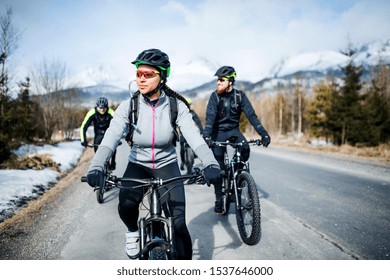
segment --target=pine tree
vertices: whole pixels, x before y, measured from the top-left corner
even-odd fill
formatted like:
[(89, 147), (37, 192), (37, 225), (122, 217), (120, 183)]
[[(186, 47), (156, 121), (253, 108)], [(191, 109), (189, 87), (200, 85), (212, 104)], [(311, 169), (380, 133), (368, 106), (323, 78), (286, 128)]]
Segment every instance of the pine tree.
[(363, 98), (360, 92), (362, 87), (360, 80), (362, 73), (362, 66), (355, 66), (352, 60), (345, 66), (340, 69), (344, 72), (343, 83), (339, 92), (335, 95), (334, 102), (331, 109), (331, 115), (332, 113), (331, 121), (335, 142), (340, 145), (347, 144), (355, 145), (360, 142), (361, 142), (362, 138), (360, 134), (365, 132), (361, 130), (364, 119), (361, 100)]
[(2, 111), (0, 115), (0, 163), (1, 163), (7, 159), (8, 159), (11, 154), (11, 141), (12, 137), (10, 133), (10, 129), (12, 128), (11, 122), (11, 118), (9, 113), (10, 103), (10, 97), (7, 95), (1, 95), (0, 98), (0, 103), (1, 111)]
[(379, 64), (377, 71), (374, 75), (375, 75), (372, 80), (372, 85), (369, 89), (367, 95), (367, 99), (365, 103), (365, 107), (367, 127), (370, 127), (370, 134), (366, 136), (366, 142), (368, 145), (375, 146), (383, 143), (387, 143), (390, 139), (390, 73), (387, 65)]
[(13, 126), (14, 132), (13, 134), (14, 138), (21, 142), (33, 142), (34, 138), (39, 137), (40, 128), (38, 119), (40, 114), (40, 109), (38, 103), (31, 100), (30, 95), (30, 79), (27, 77), (25, 82), (21, 82), (19, 85), (20, 89), (17, 99), (13, 103), (12, 110)]
[(315, 137), (324, 138), (327, 142), (331, 140), (333, 134), (330, 119), (331, 109), (333, 101), (333, 98), (336, 87), (337, 86), (333, 83), (328, 84), (323, 82), (313, 88), (313, 100), (309, 103), (308, 110), (305, 116), (305, 119), (310, 127), (309, 132), (315, 136)]

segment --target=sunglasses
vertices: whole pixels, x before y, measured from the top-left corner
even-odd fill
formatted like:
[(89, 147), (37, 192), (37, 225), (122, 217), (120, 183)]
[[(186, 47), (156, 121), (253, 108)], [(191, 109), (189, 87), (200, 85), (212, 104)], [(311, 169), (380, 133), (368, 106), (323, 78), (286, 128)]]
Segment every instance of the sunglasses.
[(156, 77), (159, 73), (160, 75), (160, 72), (152, 70), (137, 70), (136, 72), (136, 76), (137, 78), (141, 78), (142, 76), (146, 79), (150, 79)]
[(228, 80), (227, 78), (218, 78), (219, 83), (220, 82), (224, 82)]

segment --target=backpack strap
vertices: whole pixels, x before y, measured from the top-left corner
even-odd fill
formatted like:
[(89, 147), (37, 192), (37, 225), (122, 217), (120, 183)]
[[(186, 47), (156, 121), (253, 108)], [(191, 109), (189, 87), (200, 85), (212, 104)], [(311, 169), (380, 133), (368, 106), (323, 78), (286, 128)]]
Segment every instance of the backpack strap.
[(138, 130), (137, 129), (138, 111), (139, 97), (140, 94), (138, 90), (131, 98), (130, 100), (129, 113), (129, 119), (128, 132), (126, 136), (125, 135), (125, 139), (132, 148), (132, 144), (133, 146), (132, 140), (134, 132), (134, 130)]
[(239, 105), (240, 103), (241, 105), (242, 99), (242, 92), (239, 90), (234, 89), (234, 105), (236, 108), (237, 109)]
[(178, 114), (178, 102), (176, 97), (170, 95), (166, 95), (169, 97), (170, 115), (171, 126), (172, 126), (174, 133), (173, 145), (176, 146), (176, 143), (179, 138), (179, 134), (176, 123), (177, 118)]

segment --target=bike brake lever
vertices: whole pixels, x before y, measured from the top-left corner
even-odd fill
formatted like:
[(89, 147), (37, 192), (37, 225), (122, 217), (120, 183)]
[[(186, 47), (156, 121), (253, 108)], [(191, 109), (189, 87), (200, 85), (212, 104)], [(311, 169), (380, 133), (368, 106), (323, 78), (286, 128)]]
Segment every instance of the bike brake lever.
[(205, 184), (205, 180), (203, 175), (201, 174), (196, 174), (196, 176), (192, 178), (190, 178), (187, 182), (187, 184), (203, 184), (201, 185)]
[(187, 184), (194, 184), (196, 182), (196, 178), (190, 178), (189, 180), (188, 178)]

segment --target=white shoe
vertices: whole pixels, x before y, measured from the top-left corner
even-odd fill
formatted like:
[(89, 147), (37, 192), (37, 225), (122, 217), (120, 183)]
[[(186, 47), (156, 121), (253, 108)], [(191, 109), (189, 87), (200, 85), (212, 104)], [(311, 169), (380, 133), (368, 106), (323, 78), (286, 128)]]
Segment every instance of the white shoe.
[(135, 256), (139, 253), (139, 232), (138, 230), (134, 232), (127, 231), (129, 232), (126, 232), (126, 254), (131, 258)]

